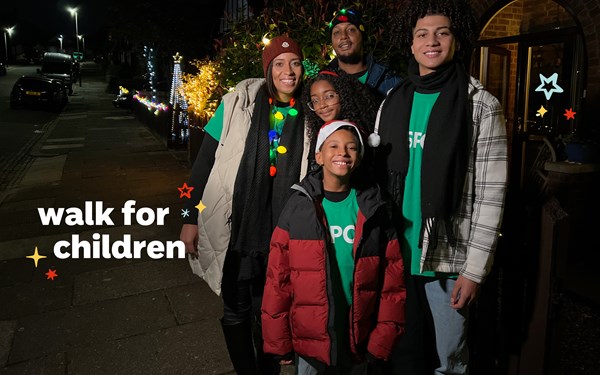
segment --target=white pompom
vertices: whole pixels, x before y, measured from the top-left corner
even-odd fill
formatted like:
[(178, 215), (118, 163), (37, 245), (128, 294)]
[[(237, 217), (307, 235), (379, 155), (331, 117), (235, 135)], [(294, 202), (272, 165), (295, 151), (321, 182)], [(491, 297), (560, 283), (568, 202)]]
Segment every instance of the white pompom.
[(368, 138), (368, 144), (372, 147), (378, 147), (380, 144), (380, 136), (376, 133), (371, 133)]

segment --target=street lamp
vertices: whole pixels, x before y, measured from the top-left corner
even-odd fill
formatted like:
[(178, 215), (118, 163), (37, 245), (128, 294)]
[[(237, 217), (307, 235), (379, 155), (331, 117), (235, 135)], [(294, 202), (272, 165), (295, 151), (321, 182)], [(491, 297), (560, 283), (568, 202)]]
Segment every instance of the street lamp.
[(67, 9), (71, 15), (72, 16), (74, 16), (75, 20), (75, 27), (76, 31), (75, 36), (76, 34), (77, 52), (81, 51), (79, 49), (79, 42), (78, 23), (78, 16), (77, 18), (78, 13), (78, 9), (77, 7), (73, 8), (69, 7)]
[[(85, 39), (83, 35), (78, 35), (78, 39), (81, 39), (82, 43), (82, 56), (86, 55), (85, 54)], [(83, 61), (83, 58), (82, 59)]]
[(4, 36), (5, 52), (6, 64), (8, 65), (8, 55), (7, 36), (8, 33), (8, 36), (11, 36), (15, 26), (11, 26), (13, 27), (5, 27), (4, 30)]
[(59, 52), (61, 52), (62, 54), (63, 48), (62, 49), (63, 43), (63, 37), (62, 35), (58, 35), (60, 36), (56, 39), (58, 39), (60, 43), (60, 47)]

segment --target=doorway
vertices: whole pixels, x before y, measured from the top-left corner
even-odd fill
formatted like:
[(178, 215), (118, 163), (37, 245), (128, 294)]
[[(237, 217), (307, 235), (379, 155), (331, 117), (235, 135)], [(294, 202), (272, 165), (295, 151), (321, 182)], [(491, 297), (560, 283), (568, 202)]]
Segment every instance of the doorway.
[[(480, 361), (473, 368), (474, 372), (490, 374), (545, 374), (555, 361), (556, 337), (551, 317), (555, 312), (553, 302), (554, 263), (551, 259), (544, 267), (540, 261), (541, 248), (550, 246), (542, 240), (545, 224), (542, 219), (547, 201), (548, 175), (545, 163), (564, 159), (561, 140), (578, 130), (578, 113), (584, 94), (584, 51), (582, 34), (577, 22), (563, 6), (551, 0), (518, 0), (509, 2), (492, 17), (482, 31), (472, 59), (471, 72), (501, 102), (506, 118), (509, 154), (509, 181), (502, 233), (496, 254), (495, 279), (486, 281), (488, 292), (482, 293), (482, 299), (496, 298), (492, 301), (481, 301), (480, 305), (487, 305), (487, 314), (479, 314), (488, 324), (478, 322), (478, 326), (494, 326), (497, 345), (492, 356), (495, 363), (492, 367)], [(475, 340), (476, 347), (483, 347), (493, 333), (489, 331)], [(485, 353), (479, 352), (479, 358), (488, 358)]]

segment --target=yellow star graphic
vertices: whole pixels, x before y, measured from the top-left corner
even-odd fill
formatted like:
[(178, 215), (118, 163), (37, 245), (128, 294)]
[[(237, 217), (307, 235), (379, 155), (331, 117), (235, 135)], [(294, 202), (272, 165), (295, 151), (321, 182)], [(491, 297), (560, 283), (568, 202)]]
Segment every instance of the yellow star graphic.
[(26, 258), (30, 258), (34, 260), (35, 266), (37, 269), (39, 259), (47, 258), (47, 256), (39, 255), (37, 245), (35, 248), (34, 254), (29, 256), (26, 256)]
[(543, 104), (540, 108), (541, 109), (538, 109), (537, 113), (543, 118), (545, 114), (545, 113), (549, 112), (544, 108)]
[(202, 212), (206, 207), (202, 202), (201, 200), (198, 205), (194, 207), (197, 208), (200, 213), (202, 213)]

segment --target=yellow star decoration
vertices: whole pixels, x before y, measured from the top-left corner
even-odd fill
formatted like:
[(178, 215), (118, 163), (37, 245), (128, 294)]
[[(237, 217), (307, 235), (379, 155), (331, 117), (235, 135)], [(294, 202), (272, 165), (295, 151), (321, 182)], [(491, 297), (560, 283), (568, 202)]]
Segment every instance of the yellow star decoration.
[(34, 254), (29, 256), (26, 256), (26, 258), (30, 258), (34, 260), (35, 267), (37, 268), (39, 259), (47, 258), (47, 256), (39, 255), (37, 245), (35, 248)]
[(180, 55), (178, 51), (173, 57), (175, 63), (181, 63), (181, 61), (183, 57), (183, 56)]
[(549, 112), (544, 108), (543, 104), (540, 108), (541, 109), (538, 109), (537, 113), (543, 118), (545, 114), (545, 113)]
[(200, 213), (202, 213), (202, 212), (206, 207), (202, 202), (201, 200), (198, 205), (194, 207), (197, 208)]

